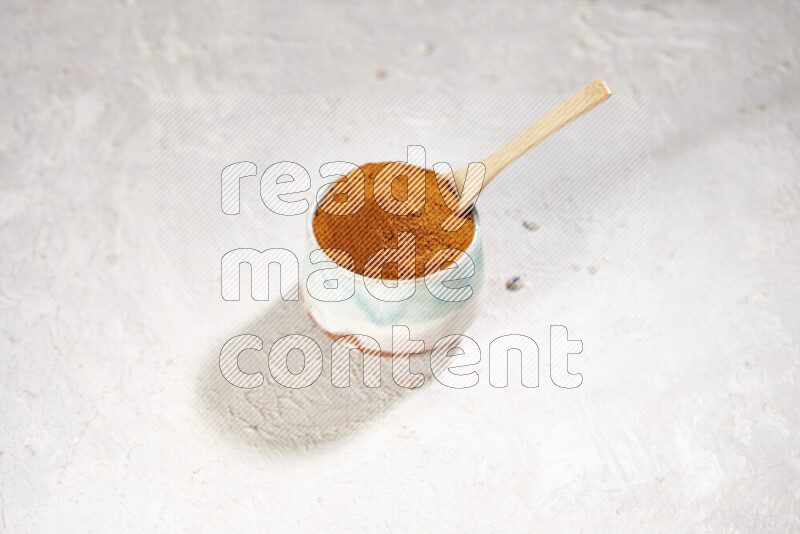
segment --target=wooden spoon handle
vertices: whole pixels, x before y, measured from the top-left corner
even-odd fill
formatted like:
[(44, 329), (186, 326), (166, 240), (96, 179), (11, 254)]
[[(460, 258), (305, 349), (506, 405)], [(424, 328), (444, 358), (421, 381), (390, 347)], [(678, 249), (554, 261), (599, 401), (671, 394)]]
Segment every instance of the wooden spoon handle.
[[(483, 184), (483, 189), (508, 165), (529, 150), (570, 122), (587, 112), (610, 97), (612, 93), (603, 79), (597, 79), (589, 84), (548, 112), (494, 153), (483, 161), (486, 168), (486, 172)], [(464, 190), (467, 168), (463, 168), (454, 172), (454, 178), (460, 191)], [(471, 203), (480, 191), (464, 191), (459, 206), (466, 207)]]

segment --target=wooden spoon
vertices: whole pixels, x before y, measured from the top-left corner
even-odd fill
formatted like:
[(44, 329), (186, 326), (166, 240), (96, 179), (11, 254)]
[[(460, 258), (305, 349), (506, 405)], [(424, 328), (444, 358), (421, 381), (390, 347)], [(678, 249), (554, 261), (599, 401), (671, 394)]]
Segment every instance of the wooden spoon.
[(465, 191), (468, 167), (460, 168), (453, 173), (458, 190), (462, 192), (456, 213), (462, 214), (468, 212), (481, 190), (487, 186), (505, 167), (552, 134), (612, 96), (611, 91), (603, 79), (597, 79), (589, 84), (548, 112), (494, 153), (482, 161), (486, 169), (482, 186), (479, 177), (476, 181), (472, 174), (480, 171), (480, 166), (473, 165), (470, 177), (470, 187)]

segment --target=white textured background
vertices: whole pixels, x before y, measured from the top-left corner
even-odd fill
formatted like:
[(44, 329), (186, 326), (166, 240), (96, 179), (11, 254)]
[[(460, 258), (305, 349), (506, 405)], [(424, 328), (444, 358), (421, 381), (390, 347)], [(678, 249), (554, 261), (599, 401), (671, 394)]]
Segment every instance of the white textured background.
[[(395, 531), (797, 531), (800, 527), (800, 398), (797, 381), (800, 359), (800, 183), (797, 146), (800, 79), (800, 5), (796, 2), (550, 2), (347, 4), (243, 3), (54, 3), (5, 1), (0, 18), (0, 169), (0, 315), (0, 532), (195, 530), (342, 531), (358, 526)], [(504, 258), (500, 228), (486, 219), (487, 247), (495, 252), (489, 283), (508, 300), (494, 299), (484, 323), (546, 340), (547, 324), (560, 318), (583, 343), (584, 385), (567, 393), (544, 381), (538, 390), (476, 388), (459, 393), (430, 386), (409, 395), (382, 396), (354, 430), (273, 446), (241, 427), (262, 415), (217, 394), (209, 367), (222, 333), (243, 333), (241, 326), (175, 331), (186, 343), (163, 345), (164, 329), (185, 322), (204, 296), (151, 247), (161, 219), (154, 218), (150, 172), (150, 98), (156, 94), (385, 93), (565, 94), (602, 75), (618, 93), (649, 96), (652, 115), (652, 167), (649, 190), (649, 257), (633, 269), (587, 237), (568, 266), (548, 260), (526, 274), (525, 288), (506, 294), (504, 266), (526, 265), (524, 247)], [(616, 281), (626, 275), (649, 296), (637, 317), (614, 297), (625, 291)], [(282, 417), (315, 427), (314, 409), (294, 400)], [(593, 316), (627, 335), (592, 342)], [(556, 216), (531, 236), (558, 232)], [(512, 191), (501, 179), (484, 200)], [(529, 249), (546, 255), (545, 245), (530, 236)]]

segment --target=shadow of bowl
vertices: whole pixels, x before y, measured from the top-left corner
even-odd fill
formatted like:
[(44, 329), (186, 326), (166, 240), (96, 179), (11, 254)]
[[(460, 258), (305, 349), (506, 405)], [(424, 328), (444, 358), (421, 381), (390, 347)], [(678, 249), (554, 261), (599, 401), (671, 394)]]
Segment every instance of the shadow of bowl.
[[(380, 387), (367, 387), (364, 383), (363, 359), (356, 350), (351, 355), (349, 387), (335, 387), (331, 380), (331, 339), (313, 323), (300, 303), (280, 301), (272, 305), (266, 313), (238, 332), (258, 336), (263, 342), (262, 351), (246, 350), (239, 355), (239, 368), (246, 373), (261, 373), (265, 379), (262, 385), (251, 389), (236, 387), (225, 379), (221, 373), (219, 347), (210, 354), (199, 384), (200, 404), (214, 427), (227, 438), (265, 452), (306, 451), (350, 435), (378, 417), (415, 390), (399, 386), (392, 378), (392, 358), (381, 357)], [(282, 386), (270, 375), (268, 363), (269, 350), (276, 340), (289, 334), (301, 334), (313, 340), (322, 350), (323, 358), (322, 374), (312, 385), (298, 389)], [(426, 384), (432, 380), (429, 357), (412, 358), (411, 369), (424, 374)], [(304, 356), (300, 350), (292, 350), (286, 358), (288, 369), (303, 367)]]

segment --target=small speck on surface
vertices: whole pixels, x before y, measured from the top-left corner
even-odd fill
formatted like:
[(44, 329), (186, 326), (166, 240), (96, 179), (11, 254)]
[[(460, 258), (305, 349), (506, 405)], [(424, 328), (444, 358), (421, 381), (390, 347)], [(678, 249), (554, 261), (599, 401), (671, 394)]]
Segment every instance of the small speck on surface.
[(541, 227), (539, 225), (533, 222), (529, 221), (523, 221), (522, 225), (525, 229), (530, 231), (532, 232), (537, 230)]
[(520, 289), (524, 285), (520, 276), (514, 276), (507, 281), (506, 285), (506, 289), (510, 291), (516, 291)]
[(589, 266), (587, 269), (588, 273), (593, 276), (594, 275), (596, 274), (598, 270), (597, 267), (593, 266)]
[(379, 79), (383, 79), (387, 78), (388, 74), (387, 70), (381, 69), (376, 72), (376, 78)]
[(432, 54), (434, 47), (431, 43), (424, 42), (417, 45), (417, 53), (421, 56), (428, 56)]

